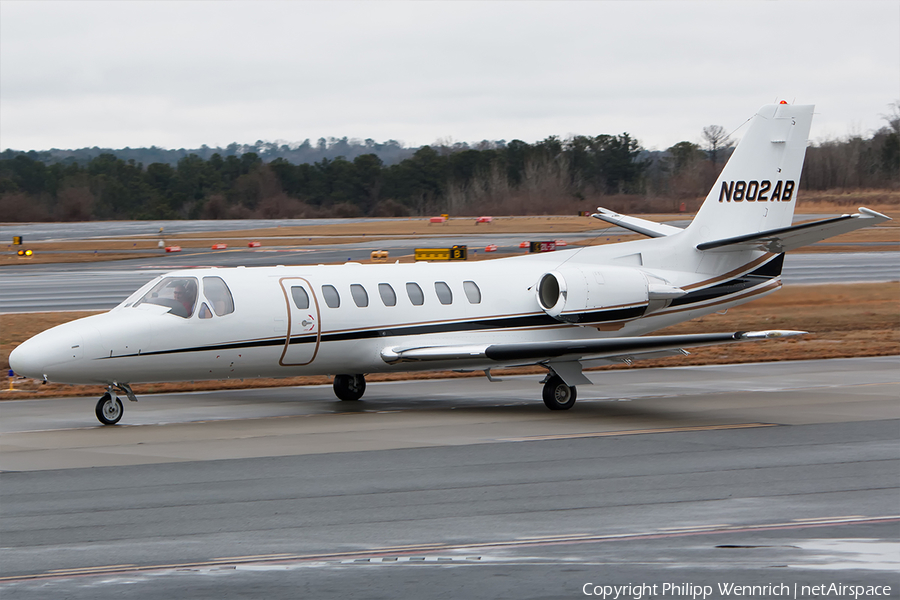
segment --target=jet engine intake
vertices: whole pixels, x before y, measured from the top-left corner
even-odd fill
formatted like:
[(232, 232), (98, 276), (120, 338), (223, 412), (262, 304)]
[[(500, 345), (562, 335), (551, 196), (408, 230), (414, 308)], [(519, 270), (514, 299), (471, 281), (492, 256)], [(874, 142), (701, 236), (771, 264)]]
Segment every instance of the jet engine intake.
[(549, 271), (540, 276), (535, 288), (537, 302), (543, 311), (558, 321), (593, 326), (603, 322), (629, 320), (642, 316), (647, 309), (650, 299), (648, 279), (643, 272), (631, 268), (617, 267), (604, 267), (596, 269), (568, 269), (564, 271)]
[(566, 304), (567, 296), (567, 290), (566, 281), (563, 275), (557, 272), (548, 272), (541, 276), (536, 288), (538, 301), (543, 310), (551, 316), (560, 320), (560, 315)]

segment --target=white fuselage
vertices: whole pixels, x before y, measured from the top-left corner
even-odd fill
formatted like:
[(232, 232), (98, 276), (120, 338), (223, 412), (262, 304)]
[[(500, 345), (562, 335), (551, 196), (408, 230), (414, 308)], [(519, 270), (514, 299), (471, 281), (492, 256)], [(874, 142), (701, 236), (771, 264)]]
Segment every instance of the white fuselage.
[[(188, 318), (174, 314), (169, 307), (139, 301), (159, 280), (152, 281), (108, 313), (80, 319), (40, 334), (16, 350), (16, 372), (50, 381), (104, 384), (446, 369), (486, 369), (514, 365), (481, 358), (389, 363), (384, 356), (393, 349), (600, 338), (640, 335), (750, 300), (780, 287), (780, 277), (752, 278), (715, 294), (702, 293), (751, 272), (775, 256), (761, 252), (677, 255), (676, 236), (479, 262), (392, 264), (199, 269), (178, 271), (162, 277), (223, 280), (233, 297), (233, 312), (221, 315), (203, 308), (203, 292)], [(556, 308), (543, 307), (535, 289), (546, 273), (556, 273), (565, 285)], [(301, 286), (310, 300), (308, 306), (299, 308), (291, 293)], [(666, 300), (665, 289), (678, 289), (689, 301)], [(337, 307), (322, 287), (332, 285), (340, 299)], [(422, 290), (421, 303), (414, 288)]]

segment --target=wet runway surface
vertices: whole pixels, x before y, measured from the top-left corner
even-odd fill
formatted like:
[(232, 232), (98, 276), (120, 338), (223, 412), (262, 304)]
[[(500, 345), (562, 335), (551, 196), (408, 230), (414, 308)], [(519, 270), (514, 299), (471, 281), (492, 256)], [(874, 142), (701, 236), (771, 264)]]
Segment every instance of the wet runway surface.
[[(81, 310), (103, 310), (112, 308), (153, 278), (171, 270), (196, 266), (271, 266), (279, 264), (324, 264), (352, 260), (367, 260), (372, 248), (358, 244), (351, 247), (327, 246), (300, 251), (274, 252), (239, 251), (234, 253), (205, 251), (183, 256), (172, 262), (168, 257), (67, 265), (31, 265), (0, 268), (0, 313), (13, 312)], [(900, 280), (900, 254), (894, 252), (865, 253), (787, 254), (782, 277), (786, 285), (892, 281)], [(387, 247), (393, 256), (410, 253), (423, 242), (410, 241), (407, 247)]]
[[(499, 253), (520, 253), (519, 243), (526, 240), (563, 238), (570, 241), (610, 238), (630, 232), (618, 227), (605, 227), (598, 223), (598, 229), (589, 232), (562, 234), (552, 232), (525, 234), (492, 232), (446, 236), (435, 230), (422, 231), (418, 237), (387, 239), (372, 235), (370, 240), (341, 244), (311, 245), (301, 248), (280, 246), (279, 238), (266, 239), (263, 247), (254, 249), (233, 247), (223, 250), (192, 248), (171, 255), (160, 251), (158, 256), (103, 262), (59, 264), (18, 264), (0, 267), (0, 313), (40, 311), (107, 310), (117, 305), (134, 291), (157, 276), (172, 270), (197, 267), (218, 267), (334, 264), (351, 261), (368, 261), (373, 250), (386, 250), (392, 258), (408, 256), (420, 247), (445, 247), (455, 244), (467, 245), (471, 259), (486, 256), (485, 245), (495, 244)], [(363, 222), (368, 219), (296, 219), (291, 220), (165, 221), (142, 221), (71, 223), (42, 223), (0, 226), (0, 235), (24, 235), (26, 241), (81, 240), (115, 236), (155, 236), (162, 226), (168, 235), (230, 230), (238, 234), (242, 230), (268, 227), (324, 225), (338, 223), (350, 224)], [(893, 281), (900, 280), (900, 261), (896, 252), (852, 252), (844, 253), (803, 254), (791, 253), (786, 256), (782, 278), (786, 285)], [(796, 223), (829, 215), (795, 215)], [(668, 222), (676, 226), (687, 226), (686, 220)]]
[(656, 585), (655, 597), (675, 597), (672, 584), (708, 586), (721, 598), (720, 585), (797, 585), (800, 598), (805, 584), (890, 585), (896, 598), (900, 524), (900, 358), (881, 358), (599, 372), (589, 373), (597, 385), (579, 387), (579, 402), (573, 410), (554, 414), (540, 404), (538, 377), (512, 377), (501, 383), (472, 379), (370, 384), (363, 402), (338, 403), (326, 386), (149, 396), (127, 406), (122, 427), (94, 426), (93, 398), (0, 402), (0, 511), (2, 535), (0, 590), (4, 598), (308, 597), (313, 598), (580, 598), (599, 585)]
[[(10, 239), (14, 236), (24, 236), (27, 242), (50, 241), (66, 241), (114, 237), (157, 237), (161, 227), (166, 235), (185, 235), (193, 233), (221, 232), (286, 227), (297, 227), (342, 224), (354, 224), (368, 222), (373, 219), (361, 217), (356, 218), (288, 219), (187, 220), (135, 221), (99, 221), (76, 223), (28, 223), (0, 225), (0, 239)], [(832, 217), (839, 215), (795, 214), (793, 222), (801, 222)], [(605, 233), (623, 233), (624, 229), (605, 225), (597, 221), (597, 227)], [(689, 217), (682, 220), (666, 221), (670, 225), (684, 227), (691, 221)], [(379, 222), (394, 221), (409, 221), (409, 216), (394, 219), (384, 218), (375, 219)], [(422, 222), (423, 226), (428, 226), (426, 217), (412, 217)], [(466, 219), (472, 221), (474, 217)]]

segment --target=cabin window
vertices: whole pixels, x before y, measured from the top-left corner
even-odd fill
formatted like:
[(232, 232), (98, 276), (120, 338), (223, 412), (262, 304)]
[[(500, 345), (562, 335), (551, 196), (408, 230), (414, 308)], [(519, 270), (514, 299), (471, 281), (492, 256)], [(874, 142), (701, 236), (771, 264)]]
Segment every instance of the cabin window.
[(413, 305), (420, 306), (424, 304), (424, 295), (422, 290), (419, 285), (413, 282), (406, 283), (406, 289), (410, 300)]
[(198, 310), (198, 315), (200, 319), (209, 319), (213, 316), (211, 311), (205, 302), (202, 303), (199, 312)]
[(340, 297), (338, 292), (334, 286), (330, 285), (322, 285), (322, 292), (324, 300), (327, 306), (331, 308), (338, 308), (340, 305)]
[(395, 306), (397, 301), (396, 293), (393, 288), (389, 284), (385, 283), (379, 283), (378, 286), (379, 293), (383, 302), (385, 306)]
[(352, 298), (357, 306), (362, 308), (368, 306), (368, 297), (367, 293), (365, 289), (362, 285), (358, 284), (351, 284), (350, 289)]
[(441, 304), (448, 305), (452, 303), (452, 292), (448, 284), (444, 282), (438, 282), (434, 283), (435, 291)]
[(479, 288), (474, 281), (463, 281), (463, 287), (468, 300), (472, 304), (480, 304), (481, 300), (481, 293)]
[(307, 292), (303, 287), (297, 286), (291, 286), (291, 296), (296, 307), (301, 310), (305, 310), (309, 308), (310, 304), (309, 296)]
[(168, 277), (163, 279), (152, 288), (138, 301), (134, 304), (135, 308), (141, 304), (154, 304), (170, 308), (169, 313), (184, 318), (190, 317), (196, 305), (198, 288), (197, 280), (192, 277)]
[(203, 288), (204, 294), (209, 301), (216, 315), (221, 316), (234, 312), (234, 304), (232, 294), (224, 281), (219, 277), (210, 276), (203, 278)]

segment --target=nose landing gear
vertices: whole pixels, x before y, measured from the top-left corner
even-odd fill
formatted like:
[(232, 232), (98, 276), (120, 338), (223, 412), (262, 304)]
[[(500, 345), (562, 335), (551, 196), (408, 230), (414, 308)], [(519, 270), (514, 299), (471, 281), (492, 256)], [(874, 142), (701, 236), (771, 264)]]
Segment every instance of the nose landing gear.
[(120, 421), (123, 415), (124, 411), (123, 405), (118, 396), (117, 390), (124, 392), (131, 401), (137, 401), (136, 397), (128, 384), (115, 384), (108, 386), (107, 391), (98, 401), (95, 408), (95, 413), (99, 421), (104, 425), (115, 425)]
[(99, 399), (95, 409), (95, 413), (99, 421), (105, 425), (114, 425), (119, 422), (124, 412), (123, 405), (117, 396), (107, 392)]

